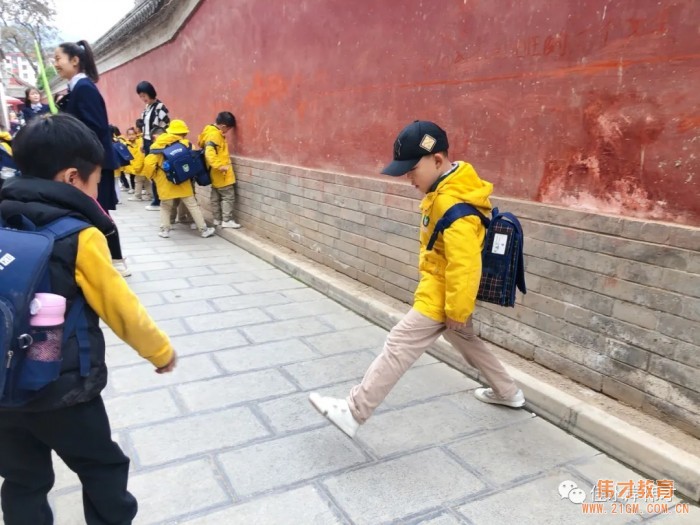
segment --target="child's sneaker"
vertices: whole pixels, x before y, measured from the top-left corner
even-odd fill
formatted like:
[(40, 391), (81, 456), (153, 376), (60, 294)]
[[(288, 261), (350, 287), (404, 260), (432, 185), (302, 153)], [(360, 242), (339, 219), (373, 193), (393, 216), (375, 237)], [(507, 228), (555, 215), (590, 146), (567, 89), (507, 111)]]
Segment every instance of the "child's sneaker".
[(214, 219), (213, 222), (214, 225), (217, 226), (221, 225), (221, 221), (216, 219)]
[(215, 228), (211, 227), (200, 230), (201, 232), (201, 237), (203, 238), (207, 238), (213, 236), (215, 233)]
[(158, 211), (160, 210), (160, 206), (152, 205), (148, 205), (144, 208), (149, 211)]
[(133, 189), (129, 189), (128, 192), (128, 194), (134, 194), (134, 190)]
[(127, 200), (130, 201), (142, 201), (142, 198), (139, 196), (134, 195), (134, 196), (128, 198)]
[(241, 227), (241, 225), (237, 223), (233, 220), (228, 220), (230, 221), (225, 221), (221, 223), (221, 228), (232, 228), (237, 229)]
[(190, 229), (193, 230), (197, 230), (197, 225), (195, 223), (191, 223), (190, 225)]
[(131, 271), (128, 268), (125, 259), (113, 259), (112, 262), (114, 267), (123, 277), (127, 277), (131, 275)]
[(524, 406), (525, 400), (522, 390), (518, 389), (517, 393), (512, 398), (506, 399), (502, 398), (495, 394), (492, 388), (477, 388), (474, 393), (475, 397), (482, 402), (494, 404), (498, 404), (514, 408), (518, 408)]
[(160, 230), (158, 234), (161, 238), (169, 238), (169, 230)]
[(309, 400), (313, 407), (333, 424), (351, 438), (353, 439), (360, 425), (353, 417), (346, 400), (322, 396), (316, 392), (309, 393)]

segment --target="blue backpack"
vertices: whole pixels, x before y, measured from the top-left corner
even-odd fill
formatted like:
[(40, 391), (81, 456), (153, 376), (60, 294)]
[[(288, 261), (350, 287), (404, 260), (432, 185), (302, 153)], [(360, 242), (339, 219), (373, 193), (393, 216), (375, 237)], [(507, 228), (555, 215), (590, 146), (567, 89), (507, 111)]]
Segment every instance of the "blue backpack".
[(515, 303), (516, 287), (525, 295), (526, 289), (524, 270), (524, 257), (523, 253), (524, 237), (521, 225), (516, 217), (509, 212), (499, 213), (498, 207), (492, 210), (492, 216), (490, 220), (470, 204), (464, 203), (452, 205), (437, 222), (426, 249), (431, 251), (439, 234), (449, 227), (454, 221), (466, 216), (478, 216), (487, 230), (482, 251), (482, 274), (477, 299), (483, 301), (505, 306), (513, 307)]
[[(63, 217), (41, 228), (37, 227), (24, 216), (16, 216), (0, 225), (0, 355), (2, 362), (0, 369), (0, 407), (8, 408), (21, 407), (34, 399), (40, 390), (57, 379), (61, 370), (61, 360), (51, 361), (40, 361), (28, 358), (28, 351), (33, 343), (44, 341), (49, 337), (45, 327), (30, 327), (30, 303), (37, 292), (50, 292), (49, 262), (55, 241), (69, 236), (89, 227), (88, 223), (69, 217)], [(85, 315), (85, 301), (82, 295), (72, 302), (66, 313), (63, 329), (63, 344), (74, 335), (79, 339), (80, 376), (87, 377), (90, 371), (90, 348), (87, 319)]]
[(129, 165), (133, 159), (133, 156), (126, 145), (120, 141), (114, 141), (113, 144), (113, 148), (116, 154), (117, 159), (121, 166), (124, 167)]
[(162, 154), (164, 158), (162, 168), (165, 173), (168, 180), (174, 184), (180, 184), (189, 180), (201, 177), (203, 173), (207, 172), (203, 159), (203, 155), (198, 151), (192, 151), (191, 147), (180, 142), (176, 142), (171, 145), (162, 149), (151, 149), (150, 153)]

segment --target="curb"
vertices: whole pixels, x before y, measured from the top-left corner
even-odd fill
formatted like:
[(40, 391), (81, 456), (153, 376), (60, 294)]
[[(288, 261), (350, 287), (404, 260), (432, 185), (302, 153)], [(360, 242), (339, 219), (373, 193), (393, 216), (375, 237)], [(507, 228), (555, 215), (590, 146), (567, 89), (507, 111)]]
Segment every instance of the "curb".
[[(651, 479), (672, 479), (675, 483), (676, 491), (696, 503), (700, 503), (700, 458), (676, 447), (618, 418), (512, 366), (504, 363), (506, 369), (521, 387), (527, 400), (525, 407), (539, 416), (596, 447), (612, 457), (647, 475)], [(260, 237), (239, 231), (219, 231), (219, 236), (278, 268), (374, 323), (388, 330), (392, 328), (408, 310), (409, 306), (401, 302), (286, 248), (273, 245)], [(480, 380), (478, 372), (467, 365), (459, 354), (441, 338), (427, 351), (434, 357), (461, 371), (473, 379)]]

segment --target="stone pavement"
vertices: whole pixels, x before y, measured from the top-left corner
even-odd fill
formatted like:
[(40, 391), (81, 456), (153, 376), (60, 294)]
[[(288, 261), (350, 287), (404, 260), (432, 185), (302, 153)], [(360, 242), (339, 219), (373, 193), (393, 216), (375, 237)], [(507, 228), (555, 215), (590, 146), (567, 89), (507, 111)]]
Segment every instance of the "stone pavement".
[[(592, 486), (598, 478), (622, 482), (643, 477), (528, 411), (481, 404), (471, 394), (477, 383), (427, 355), (419, 360), (353, 442), (329, 424), (308, 405), (308, 391), (344, 396), (381, 348), (386, 332), (250, 254), (220, 238), (201, 239), (191, 230), (176, 226), (169, 240), (157, 237), (158, 215), (130, 202), (116, 213), (125, 250), (134, 274), (128, 280), (163, 329), (169, 333), (181, 359), (175, 373), (162, 376), (107, 330), (110, 383), (104, 394), (116, 439), (132, 459), (130, 489), (139, 500), (138, 524), (342, 524), (419, 523), (435, 525), (472, 524), (699, 523), (700, 509), (691, 506), (689, 515), (661, 515), (643, 514), (612, 514), (612, 505), (605, 503), (606, 515), (584, 515), (581, 506), (559, 496), (558, 484), (570, 479), (584, 490), (590, 503)], [(77, 477), (56, 459), (57, 480), (51, 498), (58, 525), (83, 524), (80, 486)]]

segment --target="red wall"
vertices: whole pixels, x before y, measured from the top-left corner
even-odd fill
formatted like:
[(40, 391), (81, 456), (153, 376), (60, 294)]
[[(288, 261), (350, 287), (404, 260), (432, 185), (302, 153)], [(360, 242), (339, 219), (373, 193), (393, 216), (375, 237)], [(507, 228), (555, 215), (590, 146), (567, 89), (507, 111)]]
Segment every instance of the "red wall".
[(450, 135), (452, 157), (470, 160), (483, 177), (496, 183), (497, 194), (605, 212), (700, 225), (700, 2), (689, 0), (388, 0), (376, 1), (318, 0), (280, 1), (258, 0), (204, 0), (174, 41), (105, 74), (99, 84), (107, 100), (111, 120), (124, 129), (138, 116), (142, 106), (133, 89), (139, 80), (151, 80), (174, 117), (184, 118), (196, 134), (219, 110), (232, 110), (240, 121), (235, 150), (240, 155), (294, 165), (371, 175), (390, 159), (396, 131), (415, 118), (440, 122)]

